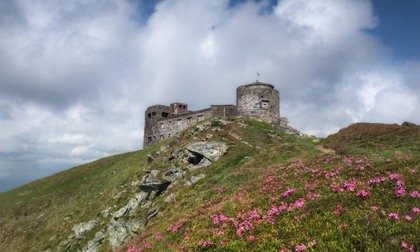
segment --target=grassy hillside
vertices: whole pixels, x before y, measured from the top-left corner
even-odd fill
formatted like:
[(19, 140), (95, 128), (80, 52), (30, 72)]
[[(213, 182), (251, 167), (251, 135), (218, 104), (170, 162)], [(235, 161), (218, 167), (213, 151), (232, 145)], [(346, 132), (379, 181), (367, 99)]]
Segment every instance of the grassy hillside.
[[(154, 170), (164, 171), (173, 166), (181, 166), (182, 162), (168, 159), (175, 150), (192, 142), (205, 139), (224, 142), (229, 146), (228, 152), (220, 159), (209, 166), (191, 171), (188, 176), (204, 174), (204, 178), (191, 186), (184, 186), (185, 178), (177, 182), (153, 200), (153, 208), (159, 208), (158, 216), (148, 219), (146, 228), (122, 247), (121, 251), (301, 251), (406, 251), (420, 249), (420, 182), (419, 178), (420, 150), (420, 127), (371, 124), (354, 124), (320, 142), (316, 139), (277, 132), (269, 125), (251, 120), (236, 119), (231, 123), (212, 122), (211, 126), (199, 133), (193, 128), (175, 137), (146, 150), (114, 156), (65, 171), (5, 193), (0, 194), (0, 251), (56, 251), (60, 244), (73, 234), (72, 227), (81, 222), (97, 219), (99, 224), (82, 239), (69, 245), (66, 249), (76, 251), (95, 236), (95, 232), (106, 229), (108, 222), (103, 213), (105, 209), (117, 210), (139, 191), (137, 182), (147, 171)], [(97, 251), (111, 251), (110, 247), (106, 240)], [(141, 216), (148, 209), (139, 208), (131, 217)], [(176, 196), (169, 203), (163, 200), (171, 194)], [(148, 161), (148, 154), (156, 157), (152, 162)]]

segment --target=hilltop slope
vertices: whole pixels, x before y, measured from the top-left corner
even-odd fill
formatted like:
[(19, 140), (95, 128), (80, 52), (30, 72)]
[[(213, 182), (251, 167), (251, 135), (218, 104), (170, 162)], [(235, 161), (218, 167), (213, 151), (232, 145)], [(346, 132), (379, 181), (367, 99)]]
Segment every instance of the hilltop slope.
[[(370, 124), (355, 124), (321, 141), (275, 131), (270, 125), (251, 120), (236, 119), (231, 121), (217, 120), (203, 123), (146, 150), (109, 157), (44, 178), (0, 195), (0, 251), (51, 251), (70, 250), (111, 251), (116, 243), (131, 251), (176, 251), (180, 250), (199, 251), (302, 251), (306, 249), (325, 251), (406, 250), (419, 248), (420, 213), (419, 194), (420, 127)], [(227, 152), (217, 160), (196, 154), (189, 145), (201, 141), (226, 144)], [(337, 154), (325, 153), (326, 148), (333, 148)]]

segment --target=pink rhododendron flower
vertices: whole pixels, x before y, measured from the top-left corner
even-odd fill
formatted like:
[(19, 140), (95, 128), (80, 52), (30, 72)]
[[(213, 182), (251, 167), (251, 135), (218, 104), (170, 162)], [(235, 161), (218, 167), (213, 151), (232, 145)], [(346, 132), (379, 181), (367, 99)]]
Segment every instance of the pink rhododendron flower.
[(279, 211), (277, 207), (275, 206), (271, 206), (271, 207), (268, 211), (268, 215), (279, 215)]
[(413, 221), (412, 220), (412, 217), (409, 215), (405, 215), (405, 220), (409, 222)]
[(218, 225), (219, 223), (219, 219), (217, 215), (213, 215), (212, 217), (214, 226), (215, 225)]
[(398, 174), (390, 174), (389, 177), (391, 180), (400, 180), (401, 178), (402, 177)]
[(155, 239), (158, 241), (161, 241), (163, 239), (161, 233), (159, 232), (155, 235)]
[(320, 198), (321, 195), (317, 193), (312, 192), (308, 192), (306, 196), (307, 199), (309, 200), (315, 198)]
[(377, 211), (378, 209), (378, 207), (377, 206), (373, 206), (370, 208), (374, 211)]
[(372, 196), (371, 195), (371, 194), (370, 192), (363, 189), (363, 190), (358, 191), (356, 195), (359, 197), (363, 198), (368, 197)]
[(251, 235), (247, 238), (251, 241), (254, 241), (255, 237), (252, 235)]
[(388, 216), (390, 219), (394, 219), (398, 221), (399, 219), (400, 221), (399, 217), (399, 214), (397, 213), (389, 213)]
[(288, 189), (284, 192), (282, 194), (283, 197), (287, 197), (294, 193), (296, 190), (292, 188), (293, 189)]
[(212, 241), (208, 241), (200, 240), (198, 243), (199, 246), (206, 247), (210, 246), (214, 243)]
[(420, 214), (420, 208), (414, 207), (412, 210), (412, 212), (416, 215)]
[(404, 188), (397, 188), (394, 193), (396, 197), (400, 198), (400, 197), (404, 196), (406, 192)]
[(255, 208), (255, 209), (249, 212), (249, 215), (250, 219), (259, 219), (259, 216), (258, 209)]
[(357, 168), (355, 168), (359, 171), (363, 171), (365, 169), (363, 165), (357, 165)]
[(405, 242), (402, 242), (401, 245), (401, 247), (409, 251), (414, 251), (414, 246), (413, 245), (407, 246), (409, 245)]
[(416, 191), (411, 191), (410, 194), (411, 197), (416, 198), (420, 198), (420, 192)]
[(403, 181), (401, 180), (397, 180), (396, 185), (394, 189), (394, 195), (399, 198), (405, 195), (406, 193), (404, 186), (405, 186)]
[(386, 177), (382, 177), (384, 176), (375, 178), (369, 180), (368, 183), (370, 185), (384, 182), (386, 181)]
[(340, 204), (338, 206), (337, 204), (335, 211), (334, 209), (333, 214), (338, 215), (346, 209)]
[(302, 208), (305, 204), (305, 200), (302, 198), (298, 199), (297, 201), (293, 203), (293, 207), (296, 207), (294, 208), (298, 209)]
[(345, 181), (343, 181), (343, 188), (349, 191), (354, 191), (355, 187), (357, 184), (357, 182), (355, 181), (351, 182)]
[(344, 160), (349, 168), (350, 167), (352, 166), (352, 160), (349, 158), (345, 158)]
[(243, 233), (245, 230), (246, 229), (242, 226), (237, 229), (237, 235), (241, 237), (242, 237)]
[(295, 251), (305, 251), (307, 247), (303, 244), (299, 244), (295, 246)]

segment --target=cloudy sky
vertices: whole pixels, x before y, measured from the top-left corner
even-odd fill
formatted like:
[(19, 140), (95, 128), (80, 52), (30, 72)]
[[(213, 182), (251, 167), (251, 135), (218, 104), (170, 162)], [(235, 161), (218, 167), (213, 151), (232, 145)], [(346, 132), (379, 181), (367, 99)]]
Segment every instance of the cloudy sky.
[(18, 0), (14, 1), (0, 0), (0, 192), (34, 179), (102, 157), (142, 148), (144, 111), (150, 105), (180, 101), (188, 103), (192, 110), (205, 108), (212, 104), (234, 104), (236, 86), (255, 81), (257, 71), (261, 74), (260, 80), (274, 84), (281, 94), (281, 115), (289, 117), (290, 125), (308, 134), (326, 136), (353, 122), (362, 121), (390, 123), (409, 121), (420, 124), (420, 4), (418, 0), (311, 0), (248, 1), (242, 0), (163, 0), (159, 1), (139, 0)]

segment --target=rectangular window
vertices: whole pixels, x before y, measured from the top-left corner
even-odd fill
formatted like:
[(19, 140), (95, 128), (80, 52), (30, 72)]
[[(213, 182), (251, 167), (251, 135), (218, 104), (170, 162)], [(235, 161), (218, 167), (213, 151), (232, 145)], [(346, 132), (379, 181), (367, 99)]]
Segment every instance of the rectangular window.
[(156, 117), (156, 112), (152, 112), (152, 117)]
[(152, 136), (149, 136), (148, 139), (148, 143), (151, 143), (152, 141)]
[(162, 123), (160, 124), (162, 129), (164, 128), (164, 123)]
[(182, 119), (178, 119), (177, 122), (178, 127), (180, 124), (181, 126)]
[(261, 105), (261, 107), (265, 109), (269, 108), (269, 100), (262, 100)]
[(151, 118), (152, 116), (152, 114), (150, 113), (148, 113), (148, 118)]
[(162, 116), (163, 118), (167, 118), (169, 114), (165, 112), (162, 112)]

